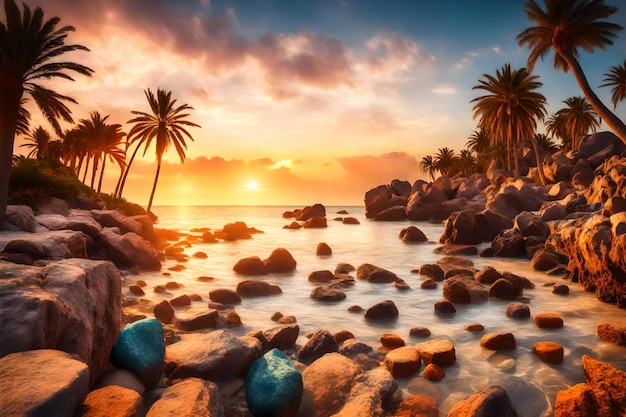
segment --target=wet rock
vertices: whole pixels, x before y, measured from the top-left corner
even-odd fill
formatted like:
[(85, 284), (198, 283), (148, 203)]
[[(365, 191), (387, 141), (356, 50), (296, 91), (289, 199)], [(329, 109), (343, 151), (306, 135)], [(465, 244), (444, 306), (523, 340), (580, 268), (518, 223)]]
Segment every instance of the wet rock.
[(175, 313), (170, 303), (166, 300), (162, 300), (161, 302), (154, 307), (153, 311), (154, 315), (161, 323), (166, 324), (171, 323), (174, 317)]
[(183, 307), (190, 306), (191, 304), (191, 298), (187, 295), (186, 294), (174, 298), (170, 300), (170, 305), (173, 307)]
[(339, 345), (346, 340), (351, 339), (355, 339), (355, 337), (353, 333), (348, 330), (341, 330), (332, 334), (338, 344)]
[(454, 405), (448, 414), (448, 417), (466, 417), (470, 416), (481, 417), (517, 417), (517, 412), (513, 409), (510, 398), (507, 393), (502, 387), (495, 386), (485, 388)]
[(481, 346), (487, 349), (499, 351), (502, 350), (514, 350), (516, 347), (516, 341), (514, 335), (511, 333), (498, 334), (496, 333), (491, 333), (483, 336), (480, 341)]
[(264, 281), (254, 280), (245, 280), (240, 282), (237, 286), (236, 291), (241, 297), (261, 297), (266, 296), (277, 295), (282, 293), (282, 289), (278, 286)]
[(384, 364), (388, 371), (396, 378), (405, 378), (418, 373), (421, 366), (421, 360), (419, 351), (413, 347), (409, 346), (403, 346), (392, 350), (386, 354)]
[(113, 385), (91, 391), (85, 400), (82, 407), (81, 417), (127, 416), (137, 416), (144, 415), (144, 408), (141, 395), (133, 390)]
[(515, 300), (519, 298), (522, 294), (522, 289), (518, 287), (513, 283), (511, 281), (504, 278), (500, 278), (493, 284), (489, 292), (490, 297), (493, 297), (508, 300)]
[(445, 378), (445, 371), (440, 367), (430, 362), (425, 368), (422, 373), (422, 376), (426, 379), (432, 381), (439, 381)]
[(479, 283), (487, 285), (491, 285), (492, 284), (503, 276), (494, 268), (489, 266), (485, 266), (484, 268), (476, 273), (475, 278)]
[(427, 242), (429, 240), (424, 233), (420, 229), (415, 226), (410, 226), (401, 230), (399, 236), (404, 242), (413, 243)]
[(399, 205), (397, 206), (390, 207), (383, 210), (374, 217), (374, 221), (402, 221), (406, 219), (406, 207), (403, 205)]
[(421, 266), (419, 271), (420, 275), (427, 276), (431, 278), (436, 282), (440, 282), (444, 280), (445, 274), (441, 266), (434, 264), (425, 264)]
[(387, 300), (376, 304), (368, 308), (365, 312), (365, 318), (369, 320), (395, 320), (398, 318), (399, 314), (398, 310), (394, 302), (390, 300)]
[(438, 284), (432, 279), (427, 279), (422, 282), (420, 286), (423, 289), (434, 289), (438, 288)]
[(612, 323), (602, 322), (598, 324), (596, 330), (597, 334), (602, 340), (613, 343), (619, 345), (626, 345), (626, 326), (622, 324), (616, 323)]
[(464, 329), (471, 332), (480, 332), (484, 331), (484, 327), (482, 324), (474, 322), (475, 323), (470, 323), (465, 326)]
[(298, 352), (299, 360), (305, 363), (311, 363), (326, 354), (332, 352), (338, 352), (338, 345), (331, 333), (326, 330), (317, 330), (307, 342)]
[(397, 275), (392, 272), (382, 268), (376, 266), (371, 264), (361, 264), (357, 269), (357, 278), (363, 280), (373, 283), (390, 283), (395, 281), (399, 279)]
[(524, 255), (524, 239), (521, 233), (516, 229), (507, 229), (500, 232), (494, 239), (492, 243), (491, 248), (496, 256), (501, 257), (518, 257)]
[(550, 234), (550, 229), (547, 223), (538, 216), (533, 214), (529, 212), (522, 212), (515, 217), (514, 224), (514, 228), (518, 230), (523, 237), (536, 236), (546, 237)]
[(507, 307), (506, 314), (507, 317), (517, 319), (525, 319), (530, 318), (530, 308), (525, 304), (519, 302), (510, 303)]
[(356, 225), (360, 224), (360, 222), (357, 218), (353, 217), (344, 217), (342, 221), (344, 223), (342, 224), (352, 225)]
[(432, 363), (441, 367), (452, 366), (456, 361), (455, 347), (452, 342), (442, 339), (436, 339), (417, 344), (415, 347), (420, 353), (421, 359), (425, 365)]
[(560, 260), (559, 255), (555, 252), (551, 250), (544, 249), (540, 249), (533, 254), (530, 265), (532, 270), (543, 271), (547, 271), (559, 266), (560, 264)]
[(317, 217), (326, 217), (326, 210), (325, 206), (319, 203), (317, 203), (312, 206), (303, 208), (296, 218), (297, 220), (302, 221), (306, 221), (312, 218)]
[(250, 411), (256, 416), (295, 416), (299, 408), (303, 392), (303, 382), (301, 373), (286, 355), (278, 349), (272, 349), (253, 363), (248, 372), (246, 379), (246, 401)]
[(267, 271), (271, 273), (288, 273), (293, 272), (296, 268), (297, 263), (289, 251), (283, 248), (278, 248), (273, 251), (265, 262), (265, 266)]
[(218, 381), (240, 376), (245, 374), (253, 362), (262, 355), (262, 342), (251, 336), (236, 337), (225, 331), (217, 330), (205, 334), (199, 333), (190, 334), (180, 341), (167, 346), (165, 357), (165, 374), (172, 379), (196, 377), (213, 381)]
[(184, 331), (195, 331), (203, 329), (211, 328), (215, 328), (217, 325), (219, 314), (217, 310), (209, 310), (209, 311), (198, 313), (191, 317), (183, 318), (176, 320), (176, 327)]
[(307, 220), (306, 221), (303, 226), (305, 228), (326, 228), (327, 226), (327, 219), (324, 217), (317, 216), (311, 218)]
[(359, 341), (355, 339), (347, 339), (339, 344), (339, 353), (350, 358), (355, 358), (361, 355), (366, 355), (370, 354), (373, 350), (373, 348), (365, 343)]
[(531, 351), (545, 362), (553, 364), (558, 364), (562, 362), (564, 354), (564, 350), (562, 346), (557, 343), (553, 342), (546, 341), (544, 342), (538, 342), (534, 343)]
[(513, 227), (513, 222), (512, 218), (507, 217), (502, 214), (490, 209), (486, 209), (476, 215), (476, 219), (478, 228), (482, 241), (491, 241), (502, 231)]
[(39, 349), (9, 354), (0, 359), (0, 377), (2, 388), (0, 395), (2, 402), (2, 415), (7, 416), (71, 416), (78, 415), (89, 388), (89, 370), (86, 364), (73, 358), (70, 354), (56, 350), (44, 349)]
[(309, 282), (318, 283), (330, 283), (336, 280), (336, 276), (331, 271), (327, 270), (320, 270), (318, 271), (314, 271), (309, 274), (308, 279)]
[(444, 227), (444, 231), (438, 242), (445, 244), (452, 244), (473, 245), (478, 244), (482, 241), (475, 212), (469, 209), (453, 213), (447, 220)]
[(559, 328), (563, 326), (563, 319), (558, 315), (554, 313), (539, 313), (534, 316), (533, 319), (534, 322), (537, 327), (545, 329), (554, 329)]
[(106, 251), (109, 259), (115, 263), (118, 267), (127, 268), (131, 267), (136, 268), (141, 271), (157, 271), (161, 269), (161, 263), (157, 252), (150, 242), (133, 232), (129, 232), (121, 235), (117, 233), (114, 228), (104, 228), (99, 235), (99, 239), (103, 247)]
[(163, 371), (163, 365), (165, 350), (164, 336), (161, 322), (153, 318), (149, 318), (132, 323), (127, 326), (120, 332), (117, 340), (111, 351), (110, 359), (112, 364), (119, 368), (128, 370), (134, 373), (142, 382), (149, 389), (157, 385), (161, 379)]
[(329, 302), (336, 302), (341, 301), (346, 299), (346, 294), (343, 292), (334, 288), (327, 286), (321, 286), (323, 287), (318, 287), (312, 290), (310, 294), (310, 298), (318, 301)]
[(241, 302), (241, 298), (237, 292), (230, 289), (226, 289), (222, 288), (223, 289), (217, 289), (209, 291), (209, 298), (211, 301), (229, 305), (240, 304)]
[(418, 337), (423, 338), (429, 337), (431, 335), (431, 331), (427, 328), (421, 327), (412, 327), (409, 332), (410, 336)]
[(328, 256), (332, 255), (332, 250), (330, 246), (326, 243), (325, 242), (321, 242), (317, 245), (316, 250), (316, 255), (321, 256)]
[(390, 417), (439, 417), (439, 410), (436, 401), (425, 395), (413, 395), (403, 400), (399, 405), (395, 412)]
[(445, 300), (439, 300), (435, 302), (434, 306), (434, 310), (435, 314), (443, 314), (445, 315), (450, 314), (454, 314), (456, 313), (456, 309), (454, 305), (454, 304), (449, 301), (444, 299)]
[(463, 304), (478, 303), (486, 301), (489, 297), (489, 291), (481, 284), (472, 278), (463, 276), (457, 276), (445, 280), (443, 286), (443, 296), (449, 301), (454, 304), (457, 303)]
[(244, 275), (255, 275), (253, 276), (267, 275), (269, 272), (266, 267), (265, 263), (257, 256), (254, 256), (241, 259), (234, 265), (233, 269), (236, 273)]
[(213, 382), (203, 380), (199, 378), (188, 378), (166, 388), (163, 392), (159, 400), (155, 402), (147, 413), (146, 417), (161, 417), (165, 416), (192, 417), (198, 416), (219, 417), (223, 415), (223, 405), (219, 390)]
[(405, 342), (399, 335), (391, 333), (385, 333), (380, 336), (379, 340), (384, 348), (390, 349), (394, 349), (400, 347), (405, 346)]
[(569, 287), (566, 285), (563, 284), (559, 285), (555, 285), (552, 290), (552, 291), (554, 294), (563, 295), (568, 295), (569, 293)]

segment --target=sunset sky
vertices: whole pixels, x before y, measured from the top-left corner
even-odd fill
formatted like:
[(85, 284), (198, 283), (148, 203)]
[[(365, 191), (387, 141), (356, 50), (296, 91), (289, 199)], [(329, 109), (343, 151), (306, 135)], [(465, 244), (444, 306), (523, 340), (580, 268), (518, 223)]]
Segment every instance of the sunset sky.
[[(532, 24), (522, 10), (523, 0), (176, 0), (26, 0), (28, 6), (42, 6), (46, 17), (59, 16), (62, 24), (77, 27), (67, 41), (87, 46), (92, 52), (74, 52), (64, 57), (95, 69), (94, 77), (75, 76), (77, 82), (55, 81), (54, 90), (78, 99), (79, 105), (71, 106), (75, 120), (89, 117), (89, 112), (98, 111), (128, 131), (132, 110), (149, 111), (143, 90), (170, 89), (175, 98), (196, 108), (189, 119), (203, 127), (189, 129), (195, 140), (187, 143), (187, 161), (182, 167), (173, 148), (166, 155), (154, 204), (213, 205), (331, 204), (362, 204), (365, 191), (396, 178), (412, 181), (426, 177), (419, 172), (418, 160), (444, 146), (460, 151), (475, 128), (470, 100), (481, 94), (472, 88), (484, 73), (493, 74), (507, 62), (515, 69), (525, 66), (529, 50), (519, 48), (515, 36)], [(552, 114), (566, 98), (582, 94), (572, 75), (554, 70), (552, 56), (535, 66)], [(622, 64), (626, 55), (626, 33), (622, 32), (611, 48), (591, 54), (581, 53), (581, 63), (593, 88), (598, 86), (611, 66)], [(146, 205), (155, 171), (153, 147), (144, 160), (134, 163), (124, 197)], [(112, 191), (120, 171), (110, 163), (104, 191)], [(610, 19), (626, 27), (626, 6)], [(610, 88), (595, 89), (610, 108)], [(626, 103), (622, 102), (616, 114), (626, 120)], [(45, 124), (34, 109), (33, 125)], [(608, 4), (623, 6), (623, 1), (607, 0)]]

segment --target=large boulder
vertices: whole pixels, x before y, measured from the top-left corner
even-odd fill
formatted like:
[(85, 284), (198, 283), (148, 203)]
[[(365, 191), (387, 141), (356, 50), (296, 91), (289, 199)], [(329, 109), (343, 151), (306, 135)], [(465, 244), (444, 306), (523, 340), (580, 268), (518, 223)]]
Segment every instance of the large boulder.
[(480, 243), (482, 241), (475, 212), (472, 210), (464, 210), (459, 212), (456, 212), (447, 219), (444, 227), (444, 231), (439, 241), (445, 244), (461, 244), (472, 245)]
[(492, 241), (491, 248), (496, 256), (503, 257), (518, 257), (524, 255), (524, 238), (518, 229), (507, 229), (500, 232)]
[(116, 228), (104, 228), (99, 236), (102, 243), (108, 254), (108, 258), (114, 262), (119, 267), (125, 268), (134, 267), (141, 271), (158, 271), (161, 267), (161, 263), (157, 252), (149, 241), (145, 240), (139, 235), (133, 232), (129, 232), (124, 234), (118, 234)]
[(338, 352), (338, 345), (332, 334), (324, 329), (314, 332), (305, 345), (300, 348), (298, 355), (299, 360), (305, 363), (311, 363), (326, 354), (332, 352)]
[(303, 382), (301, 373), (286, 355), (278, 349), (272, 349), (253, 363), (248, 372), (246, 379), (246, 399), (249, 410), (256, 416), (276, 416), (291, 417), (295, 416), (300, 406), (303, 390)]
[(485, 209), (477, 214), (476, 215), (477, 227), (482, 241), (491, 241), (502, 231), (513, 227), (513, 221), (512, 219), (493, 210), (489, 209)]
[(485, 388), (454, 405), (448, 414), (448, 417), (517, 417), (517, 412), (513, 409), (510, 398), (505, 390), (498, 386), (494, 386)]
[(278, 286), (265, 281), (255, 280), (245, 280), (238, 283), (236, 290), (237, 294), (243, 297), (260, 297), (264, 296), (277, 295), (282, 293), (282, 289)]
[(161, 396), (152, 406), (145, 417), (161, 417), (166, 416), (189, 417), (205, 416), (206, 417), (222, 417), (224, 414), (221, 396), (217, 386), (213, 382), (207, 381), (197, 378), (187, 378), (168, 387), (164, 390)]
[(132, 232), (138, 235), (142, 235), (142, 225), (137, 221), (123, 215), (119, 212), (115, 210), (92, 210), (91, 213), (94, 219), (103, 227), (117, 227), (122, 234)]
[(189, 334), (182, 340), (166, 347), (165, 362), (165, 374), (172, 379), (196, 377), (213, 381), (218, 381), (245, 375), (252, 363), (262, 355), (263, 346), (260, 340), (251, 336), (237, 337), (223, 330), (217, 330), (207, 333)]
[(88, 393), (89, 385), (89, 370), (86, 364), (74, 358), (70, 354), (56, 350), (40, 349), (36, 350), (13, 353), (0, 359), (0, 379), (2, 388), (0, 392), (0, 404), (2, 404), (2, 415), (8, 417), (30, 416), (35, 417), (60, 416), (69, 416), (80, 415), (81, 406)]
[(317, 203), (312, 206), (304, 208), (296, 219), (300, 221), (306, 221), (314, 217), (326, 217), (326, 211), (325, 206), (319, 203)]
[(121, 274), (110, 262), (73, 258), (51, 263), (44, 267), (26, 267), (0, 261), (0, 313), (0, 358), (10, 353), (38, 349), (57, 349), (76, 355), (89, 366), (91, 383), (95, 382), (109, 366), (109, 354), (117, 338), (121, 320)]
[(16, 248), (7, 247), (8, 244), (14, 241), (22, 241), (27, 242), (31, 245), (42, 249), (34, 252), (32, 250), (26, 251), (36, 259), (43, 258), (87, 258), (86, 239), (84, 233), (67, 230), (57, 230), (55, 231), (45, 231), (36, 233), (16, 232), (6, 232), (0, 235), (0, 249), (8, 252)]
[(486, 301), (489, 299), (489, 290), (480, 283), (471, 277), (464, 275), (458, 275), (445, 280), (442, 289), (444, 298), (455, 304), (463, 304), (478, 303)]
[(398, 318), (399, 314), (398, 310), (395, 304), (392, 300), (388, 300), (378, 303), (377, 303), (370, 307), (365, 311), (365, 318), (369, 320), (395, 320)]
[(288, 273), (293, 272), (296, 268), (297, 263), (289, 251), (283, 248), (278, 248), (273, 250), (269, 257), (265, 261), (265, 267), (268, 272), (273, 273)]
[(28, 206), (24, 205), (8, 205), (6, 209), (5, 220), (5, 227), (7, 230), (22, 231), (33, 233), (37, 231), (37, 226), (38, 224), (32, 209)]
[(116, 385), (109, 385), (90, 392), (84, 402), (81, 412), (81, 417), (129, 416), (137, 416), (145, 414), (141, 395), (137, 392), (131, 389)]

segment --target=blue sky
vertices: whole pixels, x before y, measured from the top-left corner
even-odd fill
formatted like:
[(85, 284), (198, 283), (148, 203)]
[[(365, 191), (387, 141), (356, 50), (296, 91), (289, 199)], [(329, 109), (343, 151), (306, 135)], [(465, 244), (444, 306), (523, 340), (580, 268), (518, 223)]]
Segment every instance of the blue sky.
[[(312, 199), (317, 193), (329, 202), (360, 202), (366, 190), (396, 178), (412, 181), (426, 176), (418, 171), (418, 160), (444, 146), (460, 151), (476, 126), (470, 101), (480, 93), (472, 88), (485, 73), (492, 74), (508, 62), (514, 69), (525, 66), (529, 50), (518, 47), (516, 35), (532, 24), (523, 11), (523, 0), (446, 0), (442, 1), (324, 0), (26, 0), (32, 6), (40, 4), (48, 16), (55, 15), (78, 29), (68, 40), (90, 47), (91, 53), (76, 53), (74, 58), (96, 70), (91, 80), (78, 77), (76, 83), (59, 82), (60, 89), (81, 103), (73, 110), (78, 120), (96, 109), (118, 124), (130, 119), (130, 110), (146, 110), (144, 89), (161, 87), (172, 91), (175, 98), (196, 108), (191, 119), (203, 127), (192, 131), (195, 141), (188, 144), (188, 162), (181, 168), (174, 153), (168, 153), (162, 188), (170, 190), (156, 195), (156, 204), (205, 199), (197, 203), (241, 203), (251, 196), (261, 203), (285, 203)], [(544, 85), (540, 91), (547, 97), (549, 114), (557, 111), (568, 97), (582, 94), (572, 75), (554, 70), (551, 56), (544, 62), (538, 62), (534, 70)], [(626, 35), (623, 30), (607, 52), (582, 53), (580, 60), (592, 86), (598, 86), (611, 66), (622, 64), (626, 55)], [(137, 185), (151, 177), (154, 167), (150, 154), (136, 169)], [(626, 27), (626, 6), (622, 0), (608, 0), (609, 4), (624, 6), (610, 20)], [(132, 194), (143, 200), (148, 187), (138, 185)], [(609, 105), (610, 90), (605, 88), (595, 92)], [(626, 120), (626, 103), (622, 102), (616, 114)], [(202, 176), (220, 181), (193, 180)], [(254, 181), (259, 185), (254, 190), (246, 186)]]

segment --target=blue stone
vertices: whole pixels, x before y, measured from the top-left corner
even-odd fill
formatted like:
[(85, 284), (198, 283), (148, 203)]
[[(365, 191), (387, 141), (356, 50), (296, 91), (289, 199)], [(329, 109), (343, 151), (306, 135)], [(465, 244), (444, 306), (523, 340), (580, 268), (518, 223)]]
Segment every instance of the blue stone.
[(249, 409), (255, 417), (291, 417), (296, 415), (300, 406), (303, 390), (303, 383), (301, 373), (285, 354), (278, 349), (273, 349), (254, 362), (248, 371), (246, 385), (246, 398)]
[(160, 321), (155, 318), (148, 318), (133, 323), (122, 329), (114, 346), (111, 352), (110, 359), (111, 363), (116, 367), (131, 371), (141, 379), (145, 386), (149, 389), (157, 385), (161, 379), (163, 371), (165, 352), (165, 347), (163, 329)]

